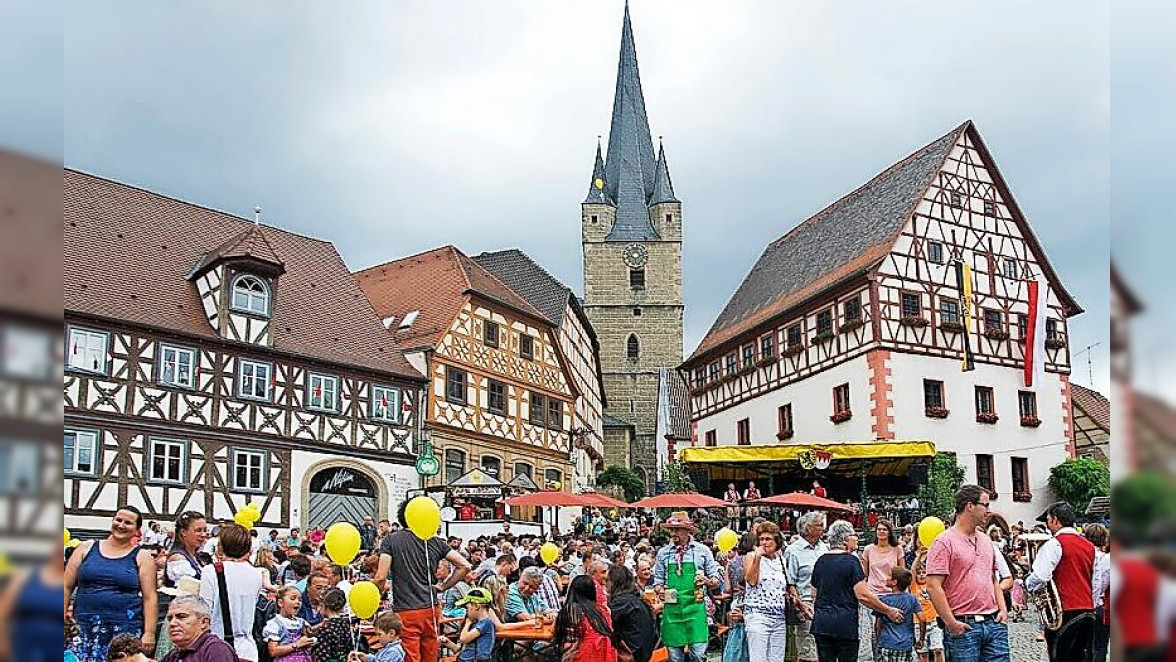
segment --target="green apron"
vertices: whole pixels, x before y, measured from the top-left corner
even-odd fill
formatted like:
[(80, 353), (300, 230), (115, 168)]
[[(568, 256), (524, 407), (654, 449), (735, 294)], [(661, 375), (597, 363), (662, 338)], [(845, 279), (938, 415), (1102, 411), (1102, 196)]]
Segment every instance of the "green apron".
[(667, 562), (667, 574), (666, 583), (667, 589), (676, 589), (678, 593), (678, 604), (664, 604), (662, 623), (662, 636), (665, 646), (672, 648), (678, 648), (709, 642), (708, 616), (705, 602), (695, 602), (695, 586), (696, 564), (691, 561), (681, 563), (680, 573), (676, 559)]

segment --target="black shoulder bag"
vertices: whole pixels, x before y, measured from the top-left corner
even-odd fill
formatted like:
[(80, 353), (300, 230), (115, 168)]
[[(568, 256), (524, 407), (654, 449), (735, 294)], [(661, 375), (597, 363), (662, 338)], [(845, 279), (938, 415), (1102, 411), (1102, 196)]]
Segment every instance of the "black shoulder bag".
[(214, 566), (217, 579), (221, 615), (223, 623), (224, 635), (224, 641), (231, 647), (235, 647), (235, 640), (231, 616), (226, 578), (224, 565), (220, 562), (216, 562)]

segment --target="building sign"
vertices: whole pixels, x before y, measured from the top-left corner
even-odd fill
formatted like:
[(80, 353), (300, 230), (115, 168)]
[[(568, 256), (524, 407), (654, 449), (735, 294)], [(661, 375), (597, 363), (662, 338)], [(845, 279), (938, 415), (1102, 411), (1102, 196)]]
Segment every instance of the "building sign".
[(470, 486), (468, 487), (454, 487), (450, 489), (454, 497), (492, 497), (501, 496), (503, 489), (499, 486), (480, 487)]
[(377, 493), (371, 480), (365, 475), (353, 469), (345, 467), (322, 470), (311, 479), (310, 491), (315, 493), (376, 498)]

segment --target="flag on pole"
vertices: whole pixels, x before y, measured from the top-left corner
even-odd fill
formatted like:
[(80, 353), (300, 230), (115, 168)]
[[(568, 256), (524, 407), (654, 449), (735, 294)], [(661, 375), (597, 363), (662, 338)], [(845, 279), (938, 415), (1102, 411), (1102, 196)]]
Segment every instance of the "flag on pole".
[(1024, 382), (1026, 387), (1033, 387), (1042, 383), (1044, 378), (1045, 348), (1045, 331), (1049, 290), (1048, 282), (1039, 276), (1028, 283), (1029, 309), (1026, 330), (1024, 368)]
[(957, 286), (960, 291), (960, 308), (961, 322), (964, 326), (963, 343), (964, 356), (961, 367), (961, 372), (969, 372), (975, 369), (974, 355), (971, 346), (973, 296), (972, 284), (973, 280), (972, 269), (961, 260), (956, 262), (956, 272)]

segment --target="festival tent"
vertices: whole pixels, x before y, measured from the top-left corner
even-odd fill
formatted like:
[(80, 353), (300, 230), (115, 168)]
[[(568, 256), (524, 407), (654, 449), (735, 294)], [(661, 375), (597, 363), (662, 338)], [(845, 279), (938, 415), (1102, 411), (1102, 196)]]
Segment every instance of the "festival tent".
[(795, 492), (787, 494), (774, 496), (751, 502), (755, 505), (781, 506), (799, 509), (826, 510), (845, 512), (852, 510), (849, 506), (832, 500), (801, 492)]
[(593, 505), (584, 495), (575, 494), (559, 491), (539, 491), (509, 498), (504, 502), (509, 506), (558, 507), (589, 507)]
[(722, 500), (698, 493), (669, 493), (643, 499), (628, 506), (634, 508), (724, 508), (729, 505)]
[(590, 506), (600, 508), (631, 508), (630, 504), (597, 492), (588, 492), (580, 495), (588, 501)]

